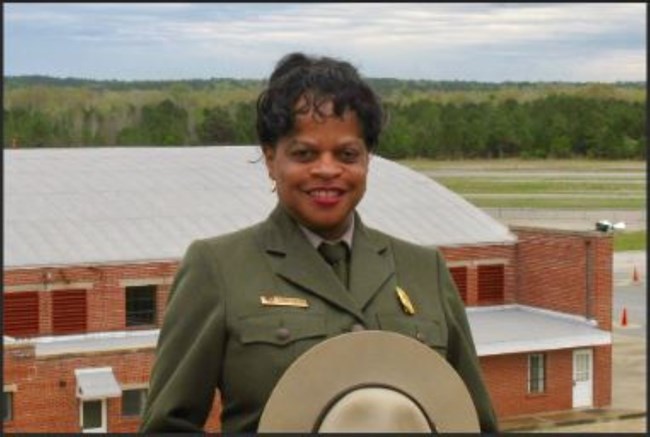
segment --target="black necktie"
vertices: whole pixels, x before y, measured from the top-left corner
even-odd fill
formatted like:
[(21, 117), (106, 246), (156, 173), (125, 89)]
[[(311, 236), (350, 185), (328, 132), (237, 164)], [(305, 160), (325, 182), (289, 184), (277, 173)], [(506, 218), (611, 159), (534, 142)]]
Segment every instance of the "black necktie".
[(318, 248), (319, 252), (330, 266), (332, 267), (334, 271), (346, 288), (348, 288), (348, 268), (347, 264), (348, 246), (342, 241), (335, 244), (331, 244), (323, 242)]

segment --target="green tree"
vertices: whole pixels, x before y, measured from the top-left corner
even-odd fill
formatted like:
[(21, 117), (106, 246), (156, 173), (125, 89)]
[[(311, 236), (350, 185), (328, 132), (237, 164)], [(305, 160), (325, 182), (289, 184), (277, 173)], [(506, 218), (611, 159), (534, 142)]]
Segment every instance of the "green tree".
[(235, 132), (234, 141), (237, 144), (256, 144), (258, 140), (255, 123), (256, 123), (256, 103), (253, 101), (249, 101), (236, 104), (232, 118), (233, 126)]
[(4, 112), (4, 133), (3, 133), (5, 145), (12, 145), (15, 141), (18, 147), (45, 147), (53, 145), (54, 129), (53, 124), (48, 116), (41, 111), (18, 108)]
[(234, 124), (227, 110), (218, 106), (204, 110), (203, 121), (198, 125), (197, 132), (199, 140), (202, 144), (233, 144), (235, 139), (236, 133)]
[(153, 145), (181, 145), (186, 143), (187, 131), (187, 123), (188, 115), (186, 110), (178, 106), (169, 99), (167, 99), (156, 105), (145, 105), (142, 110), (142, 116), (141, 127), (148, 141)]

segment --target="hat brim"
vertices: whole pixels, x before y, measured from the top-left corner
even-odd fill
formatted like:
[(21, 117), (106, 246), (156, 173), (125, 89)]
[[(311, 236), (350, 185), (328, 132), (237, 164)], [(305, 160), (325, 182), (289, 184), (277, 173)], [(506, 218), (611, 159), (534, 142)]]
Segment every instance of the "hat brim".
[(378, 386), (393, 388), (415, 400), (438, 432), (476, 432), (480, 430), (477, 414), (471, 397), (462, 379), (442, 356), (427, 346), (405, 335), (387, 331), (362, 331), (337, 336), (317, 344), (302, 355), (286, 370), (274, 388), (262, 414), (258, 428), (258, 432), (313, 432), (324, 412), (334, 400), (355, 387)]

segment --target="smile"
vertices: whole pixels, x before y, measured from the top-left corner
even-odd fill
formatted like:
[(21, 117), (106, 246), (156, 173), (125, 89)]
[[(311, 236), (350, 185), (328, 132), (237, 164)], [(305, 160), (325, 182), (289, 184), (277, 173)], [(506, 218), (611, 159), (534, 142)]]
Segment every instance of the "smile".
[(343, 193), (343, 191), (338, 189), (316, 189), (308, 192), (310, 196), (316, 199), (334, 199), (340, 197)]
[(339, 189), (327, 188), (318, 188), (306, 191), (312, 201), (315, 205), (321, 208), (331, 208), (339, 205), (342, 200), (346, 190)]

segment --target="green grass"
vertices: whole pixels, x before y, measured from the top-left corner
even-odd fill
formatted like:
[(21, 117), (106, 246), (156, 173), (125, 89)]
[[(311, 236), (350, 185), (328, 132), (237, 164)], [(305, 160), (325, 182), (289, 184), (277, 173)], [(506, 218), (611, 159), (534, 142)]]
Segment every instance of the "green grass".
[[(398, 162), (430, 177), (480, 208), (522, 208), (584, 210), (602, 210), (613, 209), (644, 210), (646, 206), (646, 163), (642, 161), (547, 160), (523, 160), (519, 159), (491, 160), (437, 161), (425, 159), (411, 159)], [(627, 251), (646, 250), (646, 230), (614, 232), (614, 251)], [(617, 173), (616, 177), (606, 178), (598, 172)], [(494, 178), (489, 173), (494, 171)]]
[(420, 158), (399, 160), (396, 161), (417, 171), (438, 170), (468, 170), (472, 169), (479, 170), (512, 171), (533, 170), (589, 172), (598, 171), (618, 172), (641, 171), (646, 172), (646, 162), (641, 160), (637, 161), (625, 160), (606, 161), (583, 159), (552, 159), (542, 160), (536, 159), (526, 160), (522, 159), (466, 160), (436, 160)]
[(586, 192), (601, 193), (628, 193), (644, 196), (645, 181), (631, 182), (627, 181), (618, 183), (614, 183), (599, 181), (567, 180), (500, 180), (481, 178), (455, 177), (436, 177), (435, 180), (451, 190), (461, 194), (474, 193), (499, 194), (516, 193), (520, 194), (571, 193), (582, 193)]
[(635, 210), (645, 209), (646, 202), (644, 198), (586, 198), (582, 197), (568, 198), (546, 198), (524, 197), (520, 198), (474, 197), (470, 195), (462, 195), (473, 204), (479, 207), (496, 208), (533, 208), (587, 210), (594, 209), (626, 209)]
[[(628, 209), (637, 210), (646, 208), (646, 189), (645, 185), (646, 165), (645, 161), (604, 161), (581, 159), (555, 160), (529, 160), (517, 159), (438, 161), (427, 159), (410, 159), (399, 162), (430, 177), (480, 207), (505, 208), (575, 209), (579, 210), (600, 209)], [(608, 178), (604, 175), (600, 176), (602, 172), (617, 173), (616, 177)]]
[(646, 230), (642, 231), (618, 232), (614, 232), (614, 251), (641, 251), (646, 250), (647, 238)]

